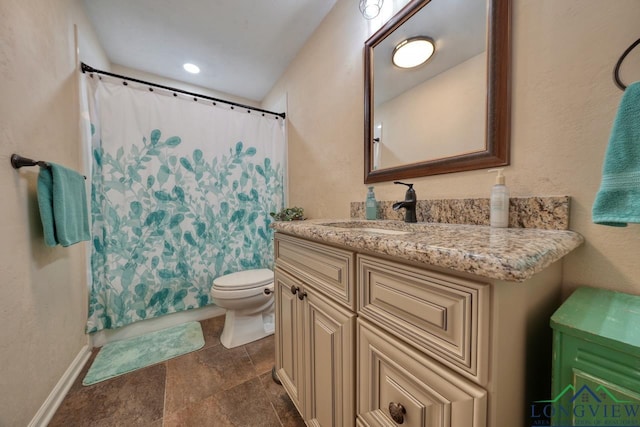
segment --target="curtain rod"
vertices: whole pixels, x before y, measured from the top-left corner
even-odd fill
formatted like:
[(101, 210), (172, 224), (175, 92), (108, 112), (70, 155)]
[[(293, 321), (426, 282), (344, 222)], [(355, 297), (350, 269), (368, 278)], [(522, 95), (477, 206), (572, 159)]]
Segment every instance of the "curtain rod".
[(285, 120), (286, 114), (284, 113), (278, 113), (271, 111), (262, 109), (255, 107), (233, 102), (183, 90), (146, 81), (96, 69), (82, 62), (81, 63), (81, 69), (83, 73), (87, 72), (101, 74), (113, 77), (138, 83), (188, 95), (230, 105), (270, 114), (280, 117)]

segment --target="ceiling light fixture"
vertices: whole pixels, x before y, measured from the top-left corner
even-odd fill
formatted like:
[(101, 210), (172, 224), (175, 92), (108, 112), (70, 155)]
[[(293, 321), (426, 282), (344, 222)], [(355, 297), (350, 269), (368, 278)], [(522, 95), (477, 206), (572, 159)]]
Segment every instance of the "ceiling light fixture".
[(184, 65), (183, 63), (183, 68), (188, 72), (194, 74), (196, 74), (200, 72), (200, 68), (196, 65), (191, 63), (185, 63)]
[(407, 39), (399, 43), (395, 48), (392, 55), (392, 61), (395, 66), (402, 68), (414, 68), (426, 62), (433, 54), (435, 50), (435, 46), (433, 40), (427, 37), (419, 36)]
[(360, 0), (359, 5), (359, 9), (362, 14), (365, 18), (369, 20), (377, 17), (381, 10), (384, 0)]

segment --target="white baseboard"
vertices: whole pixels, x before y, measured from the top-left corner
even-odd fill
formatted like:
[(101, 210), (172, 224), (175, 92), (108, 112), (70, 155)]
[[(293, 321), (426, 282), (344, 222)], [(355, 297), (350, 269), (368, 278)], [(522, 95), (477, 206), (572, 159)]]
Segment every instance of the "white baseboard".
[(28, 426), (31, 427), (43, 427), (47, 426), (60, 405), (82, 369), (89, 358), (91, 353), (89, 345), (84, 345), (80, 351), (53, 389)]
[(139, 321), (117, 329), (111, 330), (102, 330), (95, 333), (91, 334), (91, 343), (93, 347), (101, 347), (107, 343), (124, 339), (135, 337), (162, 329), (167, 328), (191, 321), (198, 321), (222, 315), (227, 311), (223, 308), (213, 305), (204, 307), (170, 314), (155, 318)]

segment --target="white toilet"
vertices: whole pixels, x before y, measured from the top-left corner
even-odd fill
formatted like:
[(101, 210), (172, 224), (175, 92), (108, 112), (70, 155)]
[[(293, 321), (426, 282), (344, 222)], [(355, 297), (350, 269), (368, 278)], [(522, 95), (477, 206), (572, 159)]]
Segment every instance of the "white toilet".
[(230, 274), (219, 277), (214, 280), (211, 294), (215, 304), (227, 310), (223, 329), (220, 339), (222, 344), (227, 348), (233, 348), (265, 337), (274, 333), (274, 275), (271, 269), (253, 269)]

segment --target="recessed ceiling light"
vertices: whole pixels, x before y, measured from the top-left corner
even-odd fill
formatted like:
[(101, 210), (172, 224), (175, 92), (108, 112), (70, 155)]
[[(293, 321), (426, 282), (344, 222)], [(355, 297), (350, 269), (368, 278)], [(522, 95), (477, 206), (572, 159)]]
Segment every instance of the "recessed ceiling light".
[(194, 74), (196, 74), (200, 72), (200, 68), (198, 66), (191, 63), (185, 63), (184, 65), (183, 63), (183, 68), (188, 72)]
[(398, 44), (394, 49), (392, 57), (393, 64), (401, 68), (414, 68), (424, 63), (433, 55), (435, 48), (433, 40), (427, 37), (420, 36), (407, 39)]

